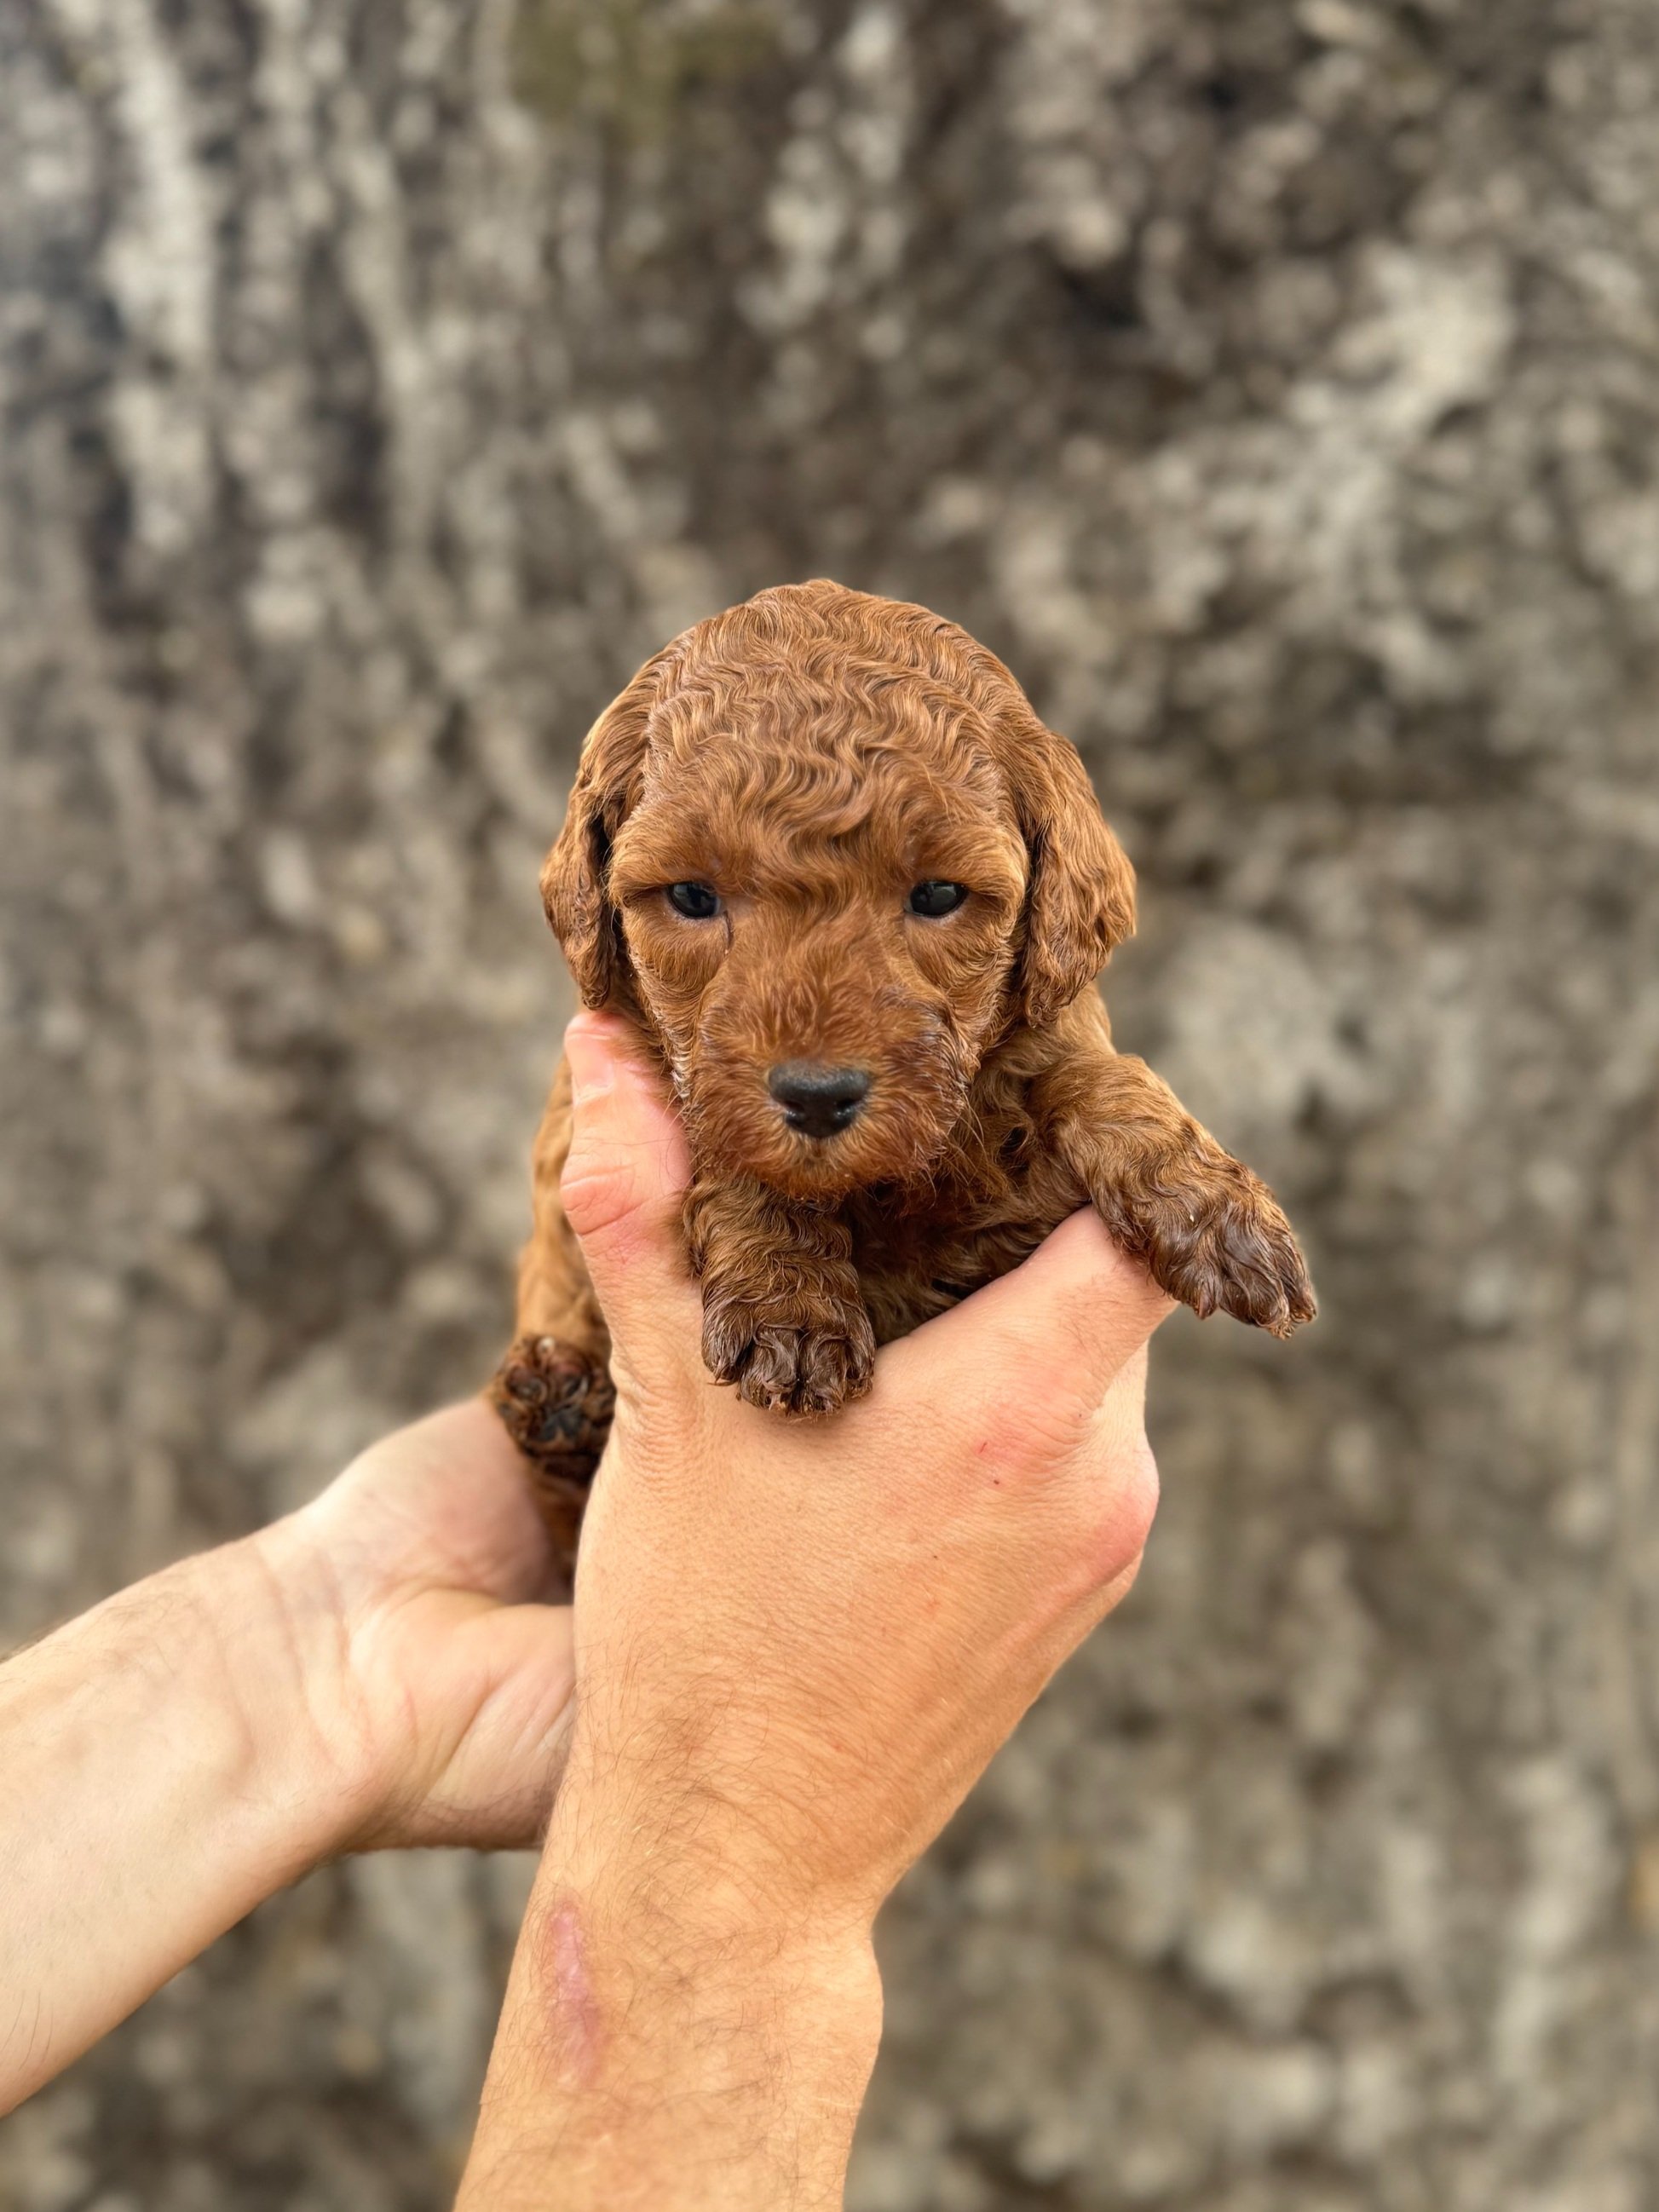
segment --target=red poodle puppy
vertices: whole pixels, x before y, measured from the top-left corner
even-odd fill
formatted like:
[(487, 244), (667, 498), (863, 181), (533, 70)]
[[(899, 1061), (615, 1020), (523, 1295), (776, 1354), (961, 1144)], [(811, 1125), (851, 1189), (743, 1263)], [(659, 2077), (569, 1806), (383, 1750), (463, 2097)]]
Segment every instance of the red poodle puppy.
[[(1316, 1311), (1308, 1273), (1286, 1218), (1262, 1182), (1217, 1144), (1140, 1060), (1115, 1053), (1095, 978), (1134, 922), (1133, 875), (1071, 744), (1046, 728), (1006, 667), (957, 627), (924, 609), (819, 582), (775, 588), (690, 629), (646, 664), (587, 737), (564, 826), (541, 879), (547, 911), (587, 1006), (618, 1009), (639, 1024), (673, 1084), (694, 1161), (684, 1218), (690, 1262), (702, 1284), (708, 1366), (752, 1404), (793, 1415), (827, 1415), (870, 1388), (875, 1350), (1013, 1267), (1084, 1203), (1175, 1298), (1285, 1334)], [(497, 1375), (494, 1399), (571, 1533), (609, 1424), (608, 1336), (558, 1197), (569, 1131), (569, 1081), (561, 1066), (535, 1149), (535, 1229), (520, 1265), (517, 1340)]]

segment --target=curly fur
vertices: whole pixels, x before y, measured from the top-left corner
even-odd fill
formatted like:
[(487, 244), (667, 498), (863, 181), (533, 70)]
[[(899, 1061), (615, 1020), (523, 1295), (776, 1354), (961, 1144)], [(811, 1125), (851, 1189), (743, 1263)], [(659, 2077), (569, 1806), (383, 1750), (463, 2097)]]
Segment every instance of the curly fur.
[[(875, 1350), (1022, 1261), (1072, 1211), (1091, 1201), (1119, 1242), (1200, 1316), (1220, 1309), (1283, 1336), (1315, 1311), (1306, 1267), (1285, 1218), (1264, 1184), (1214, 1142), (1141, 1060), (1116, 1054), (1094, 979), (1134, 923), (1133, 874), (1071, 744), (1046, 728), (1003, 664), (959, 629), (927, 611), (820, 582), (775, 588), (690, 629), (647, 663), (588, 735), (564, 826), (542, 873), (544, 900), (586, 1005), (623, 1011), (650, 1037), (674, 1085), (694, 1158), (684, 1217), (690, 1255), (703, 1286), (708, 1364), (751, 1403), (793, 1414), (827, 1414), (869, 1388)], [(560, 1069), (536, 1148), (534, 1233), (521, 1263), (517, 1341), (498, 1377), (495, 1402), (549, 1480), (586, 1479), (603, 1438), (603, 1419), (550, 1435), (532, 1376), (575, 1355), (603, 1378), (609, 1340), (557, 1195), (569, 1124), (568, 1083)], [(861, 1069), (872, 1079), (866, 1107), (843, 1133), (819, 1140), (793, 1130), (767, 1085), (769, 1070), (792, 1060)], [(910, 887), (930, 878), (968, 885), (969, 899), (943, 920), (908, 912)], [(722, 912), (703, 921), (675, 912), (665, 889), (688, 880), (715, 886)]]

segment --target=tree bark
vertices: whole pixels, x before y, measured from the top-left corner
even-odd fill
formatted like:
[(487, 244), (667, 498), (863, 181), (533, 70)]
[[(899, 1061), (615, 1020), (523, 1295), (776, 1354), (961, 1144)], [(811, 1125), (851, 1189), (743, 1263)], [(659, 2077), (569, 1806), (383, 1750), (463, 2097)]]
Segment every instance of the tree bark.
[[(1290, 1349), (1179, 1318), (1159, 1341), (1153, 1412), (1167, 1502), (1136, 1597), (1046, 1699), (886, 1921), (890, 2028), (852, 2185), (860, 2212), (1152, 2206), (1188, 2212), (1644, 2212), (1659, 2188), (1659, 127), (1650, 12), (1633, 0), (1386, 9), (1346, 0), (0, 0), (0, 726), (4, 733), (0, 1383), (6, 1447), (0, 1630), (20, 1638), (161, 1559), (283, 1509), (395, 1419), (482, 1380), (505, 1336), (530, 1138), (568, 993), (538, 915), (535, 875), (586, 721), (646, 653), (685, 622), (769, 580), (818, 573), (936, 605), (994, 644), (1085, 752), (1143, 879), (1143, 933), (1108, 978), (1120, 1035), (1277, 1187), (1308, 1236), (1325, 1312)], [(26, 2206), (438, 2207), (465, 2143), (523, 1869), (439, 1855), (331, 1870), (264, 1911), (0, 2135), (0, 2201)]]

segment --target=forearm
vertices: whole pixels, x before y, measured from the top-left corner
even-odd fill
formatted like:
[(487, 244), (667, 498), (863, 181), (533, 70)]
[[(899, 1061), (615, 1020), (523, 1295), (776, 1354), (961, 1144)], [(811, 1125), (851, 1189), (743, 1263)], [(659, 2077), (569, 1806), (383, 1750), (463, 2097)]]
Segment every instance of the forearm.
[(0, 2112), (6, 2111), (60, 2069), (260, 1900), (336, 1846), (348, 1796), (307, 1724), (297, 1656), (270, 1627), (276, 1604), (258, 1547), (234, 1544), (140, 1583), (0, 1666)]
[(520, 1938), (458, 2212), (803, 2212), (840, 2206), (851, 2138), (880, 2036), (881, 1990), (866, 1929), (774, 1923), (764, 1902), (730, 1880), (699, 1881), (700, 1856), (645, 1848), (623, 1813), (593, 1817), (562, 1800)]

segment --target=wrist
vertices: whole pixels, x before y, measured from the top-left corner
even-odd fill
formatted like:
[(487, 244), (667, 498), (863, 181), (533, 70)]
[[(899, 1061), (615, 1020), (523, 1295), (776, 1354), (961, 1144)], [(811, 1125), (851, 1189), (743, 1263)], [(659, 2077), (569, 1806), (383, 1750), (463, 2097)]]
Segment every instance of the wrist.
[(619, 1767), (611, 1781), (595, 1783), (574, 1756), (544, 1840), (538, 1890), (581, 1899), (599, 1925), (628, 1928), (634, 1945), (729, 1963), (732, 1976), (819, 1976), (827, 1983), (860, 1984), (871, 1960), (873, 1908), (780, 1866), (776, 1849), (726, 1805), (709, 1803), (707, 1793), (682, 1790), (664, 1777), (629, 1776)]
[(312, 1588), (302, 1553), (287, 1545), (280, 1525), (184, 1561), (167, 1572), (177, 1579), (178, 1602), (191, 1626), (191, 1691), (201, 1707), (199, 1742), (220, 1770), (221, 1801), (240, 1807), (270, 1858), (274, 1886), (296, 1878), (347, 1846), (354, 1832), (374, 1813), (374, 1784), (368, 1743), (353, 1712), (341, 1633), (331, 1628), (326, 1601)]
[(362, 1846), (386, 1823), (401, 1773), (397, 1747), (387, 1741), (385, 1721), (364, 1694), (355, 1648), (359, 1630), (330, 1547), (318, 1539), (303, 1511), (267, 1526), (234, 1547), (236, 1573), (217, 1579), (215, 1595), (222, 1607), (242, 1596), (246, 1610), (234, 1634), (234, 1662), (227, 1670), (246, 1711), (252, 1761), (264, 1796), (291, 1810), (295, 1844), (312, 1865)]
[(703, 1850), (663, 1847), (660, 1831), (636, 1804), (567, 1787), (557, 1805), (519, 1946), (460, 2212), (473, 2205), (502, 2212), (543, 2203), (556, 2155), (562, 2203), (576, 2212), (652, 2206), (654, 2212), (768, 2212), (782, 2200), (801, 2208), (840, 2206), (852, 2136), (879, 2042), (883, 2001), (867, 1917), (782, 1908), (732, 1868), (716, 1880)]

